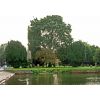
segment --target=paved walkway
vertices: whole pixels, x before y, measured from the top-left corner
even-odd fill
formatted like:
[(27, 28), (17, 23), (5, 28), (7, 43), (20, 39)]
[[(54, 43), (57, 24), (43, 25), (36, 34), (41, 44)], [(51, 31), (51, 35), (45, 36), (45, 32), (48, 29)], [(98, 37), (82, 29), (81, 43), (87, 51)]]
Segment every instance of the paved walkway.
[(15, 74), (13, 73), (2, 71), (0, 71), (0, 84), (5, 84), (6, 79), (7, 80)]
[(4, 70), (4, 68), (0, 68), (0, 71)]

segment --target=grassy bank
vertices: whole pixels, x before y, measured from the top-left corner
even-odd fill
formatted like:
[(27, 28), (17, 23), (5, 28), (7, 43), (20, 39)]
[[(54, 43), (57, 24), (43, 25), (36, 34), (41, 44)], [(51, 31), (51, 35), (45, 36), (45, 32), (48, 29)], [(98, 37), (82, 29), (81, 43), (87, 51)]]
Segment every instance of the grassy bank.
[(22, 71), (32, 71), (34, 73), (42, 73), (46, 72), (53, 73), (51, 72), (56, 73), (60, 72), (58, 73), (68, 72), (78, 72), (76, 73), (81, 72), (100, 72), (100, 67), (69, 67), (65, 66), (67, 67), (63, 67), (49, 68), (44, 68), (40, 67), (36, 68), (37, 67), (33, 68), (10, 68), (6, 70), (9, 71), (13, 71), (11, 72)]

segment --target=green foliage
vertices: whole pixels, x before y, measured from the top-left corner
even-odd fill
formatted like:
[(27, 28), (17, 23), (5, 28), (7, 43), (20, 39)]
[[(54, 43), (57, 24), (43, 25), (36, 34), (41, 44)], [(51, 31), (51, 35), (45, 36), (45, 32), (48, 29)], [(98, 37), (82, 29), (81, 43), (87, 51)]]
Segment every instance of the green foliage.
[[(68, 64), (74, 66), (80, 66), (82, 64), (89, 64), (90, 65), (92, 61), (93, 63), (93, 53), (92, 55), (93, 51), (94, 50), (92, 50), (90, 45), (84, 42), (80, 41), (76, 41), (74, 42), (66, 48), (64, 49), (60, 49), (59, 53), (57, 54), (60, 54), (62, 56), (61, 59), (63, 63)], [(62, 55), (63, 54), (65, 55)]]
[(27, 53), (25, 48), (19, 41), (15, 41), (11, 40), (10, 43), (9, 41), (5, 51), (7, 64), (14, 67), (26, 66), (27, 60)]
[(71, 65), (76, 66), (78, 66), (83, 63), (84, 59), (84, 52), (85, 48), (84, 43), (81, 42), (83, 41), (75, 41), (77, 42), (73, 42), (69, 49), (68, 56), (69, 61), (70, 59)]
[(90, 73), (93, 72), (91, 73), (95, 72), (94, 73), (99, 71), (100, 69), (100, 67), (88, 67), (86, 66), (82, 67), (84, 66), (76, 67), (71, 67), (66, 66), (64, 67), (49, 68), (42, 68), (44, 67), (40, 68), (42, 67), (38, 68), (34, 67), (36, 68), (16, 68), (10, 69), (10, 68), (6, 70), (11, 71), (16, 73), (16, 71), (31, 71), (35, 74), (42, 73), (47, 73), (45, 72), (50, 73), (58, 73), (69, 72), (73, 73), (72, 72), (82, 73), (82, 72), (86, 73)]
[(95, 66), (95, 61), (96, 63), (95, 58), (95, 54), (97, 49), (99, 49), (99, 47), (94, 45), (91, 46), (92, 55), (93, 59), (92, 58), (92, 62)]
[(50, 49), (57, 50), (57, 48), (62, 47), (68, 45), (72, 42), (72, 39), (70, 34), (72, 30), (71, 27), (71, 25), (70, 24), (66, 25), (63, 21), (63, 18), (61, 16), (55, 15), (51, 15), (53, 16), (47, 16), (40, 20), (41, 21), (42, 29), (42, 35), (43, 39), (42, 43), (43, 45), (41, 46), (48, 47)]
[(98, 48), (98, 50), (97, 48), (94, 56), (94, 59), (95, 63), (99, 64), (100, 66), (100, 48)]
[(69, 46), (68, 46), (65, 48), (62, 47), (57, 50), (57, 55), (60, 60), (62, 65), (68, 64), (69, 63), (68, 56), (69, 51), (68, 53), (69, 50)]
[[(59, 59), (62, 63), (60, 64), (65, 65), (80, 66), (83, 64), (94, 65), (94, 63), (96, 63), (100, 64), (100, 48), (93, 45), (93, 46), (90, 45), (85, 42), (79, 41), (75, 41), (74, 43), (73, 39), (70, 34), (72, 30), (70, 24), (65, 24), (65, 22), (63, 22), (63, 18), (61, 16), (57, 15), (53, 15), (51, 16), (47, 16), (43, 18), (39, 19), (35, 18), (34, 19), (29, 22), (31, 22), (29, 26), (28, 27), (28, 43), (29, 51), (31, 51), (32, 60), (31, 58), (29, 62), (28, 62), (29, 64), (33, 62), (34, 63), (38, 64), (41, 66), (47, 65), (50, 66), (53, 64), (55, 64), (57, 59)], [(6, 45), (5, 44), (0, 46), (0, 64), (2, 67), (5, 63), (6, 60), (7, 62), (7, 64), (14, 67), (19, 67), (21, 66), (26, 67), (27, 62), (26, 57), (27, 59), (27, 53), (25, 48), (20, 42), (16, 41), (11, 41)], [(6, 46), (6, 50), (5, 47), (5, 45)]]
[(36, 18), (32, 20), (30, 26), (28, 28), (28, 40), (29, 44), (28, 42), (29, 49), (30, 49), (32, 54), (32, 58), (36, 57), (35, 56), (35, 54), (38, 48), (42, 48), (40, 47), (51, 49), (54, 51), (56, 51), (59, 49), (57, 48), (64, 47), (65, 47), (71, 44), (73, 40), (70, 34), (72, 30), (71, 27), (71, 25), (69, 24), (65, 24), (63, 21), (62, 17), (57, 15), (53, 15), (51, 16), (47, 16), (43, 18), (42, 18), (39, 20)]
[(51, 64), (50, 63), (55, 65), (56, 63), (57, 56), (56, 55), (53, 51), (53, 50), (48, 49), (44, 48), (43, 48), (39, 50), (38, 50), (35, 55), (35, 59), (39, 60), (40, 62), (47, 66), (47, 64)]
[[(44, 54), (45, 50), (41, 51), (38, 51), (42, 48), (41, 47), (49, 50), (53, 50), (53, 52), (56, 52), (58, 58), (62, 63), (63, 65), (70, 64), (68, 65), (78, 66), (82, 64), (94, 65), (95, 61), (94, 59), (96, 59), (95, 54), (96, 48), (98, 48), (99, 47), (92, 46), (86, 43), (81, 41), (77, 41), (73, 42), (73, 40), (70, 34), (72, 30), (70, 24), (65, 24), (62, 17), (57, 15), (53, 15), (51, 16), (47, 16), (43, 18), (39, 19), (35, 18), (32, 20), (30, 26), (28, 28), (28, 36), (29, 48), (32, 54), (32, 59), (35, 59), (36, 55), (41, 57)], [(49, 54), (47, 59), (47, 57), (42, 57), (48, 60), (50, 58)], [(48, 62), (46, 60), (42, 62)], [(43, 58), (42, 60), (44, 60)], [(51, 60), (50, 62), (52, 62)]]
[(31, 24), (28, 28), (28, 45), (30, 52), (31, 50), (32, 56), (33, 57), (34, 57), (34, 53), (37, 51), (37, 47), (38, 49), (41, 45), (41, 32), (39, 22), (39, 20), (37, 18), (35, 19), (32, 21), (31, 20)]

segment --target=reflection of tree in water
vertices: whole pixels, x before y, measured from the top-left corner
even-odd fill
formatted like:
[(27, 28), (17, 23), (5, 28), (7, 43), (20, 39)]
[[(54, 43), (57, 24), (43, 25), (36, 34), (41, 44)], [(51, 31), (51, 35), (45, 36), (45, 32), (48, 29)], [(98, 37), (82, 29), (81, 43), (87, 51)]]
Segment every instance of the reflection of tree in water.
[(87, 84), (91, 85), (95, 85), (93, 84), (97, 85), (95, 84), (100, 84), (100, 77), (94, 76), (96, 77), (92, 77), (86, 78), (88, 82), (85, 84), (89, 85)]
[(53, 74), (54, 84), (54, 85), (58, 85), (59, 83), (57, 74)]
[(30, 79), (26, 78), (26, 85), (29, 85), (29, 80)]
[(27, 78), (25, 79), (17, 79), (21, 82), (23, 82), (27, 85), (29, 85), (29, 79)]

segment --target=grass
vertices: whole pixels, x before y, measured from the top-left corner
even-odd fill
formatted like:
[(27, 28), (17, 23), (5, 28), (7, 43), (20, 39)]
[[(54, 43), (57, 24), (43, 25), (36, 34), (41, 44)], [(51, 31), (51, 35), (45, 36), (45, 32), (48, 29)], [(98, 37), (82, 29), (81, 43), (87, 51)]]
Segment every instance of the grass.
[(88, 72), (99, 71), (100, 69), (100, 67), (86, 67), (88, 66), (84, 67), (80, 66), (82, 67), (71, 67), (67, 66), (65, 67), (58, 67), (52, 68), (54, 67), (50, 68), (37, 67), (36, 69), (36, 67), (32, 68), (8, 68), (7, 71), (14, 71), (12, 72), (21, 71), (32, 71), (34, 73), (42, 73), (46, 72), (53, 73), (51, 72), (55, 73), (62, 72), (60, 73), (65, 72), (76, 72), (74, 71), (79, 72), (77, 71), (82, 72)]

